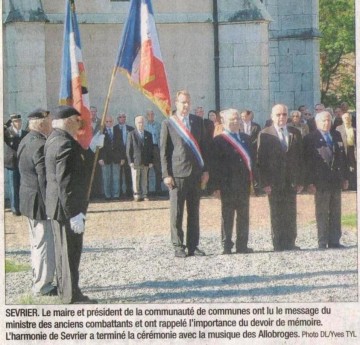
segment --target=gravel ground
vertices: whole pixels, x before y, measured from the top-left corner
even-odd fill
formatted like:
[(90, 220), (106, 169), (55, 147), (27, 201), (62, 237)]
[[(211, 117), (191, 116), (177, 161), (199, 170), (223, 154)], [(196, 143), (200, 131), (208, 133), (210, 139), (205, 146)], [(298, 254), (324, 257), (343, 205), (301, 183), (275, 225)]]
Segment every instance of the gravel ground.
[[(358, 300), (357, 233), (355, 229), (343, 229), (342, 243), (349, 247), (342, 250), (331, 249), (323, 251), (318, 250), (314, 217), (313, 197), (305, 194), (298, 197), (298, 236), (297, 243), (303, 250), (290, 252), (272, 252), (267, 198), (263, 197), (251, 197), (251, 209), (260, 211), (251, 213), (249, 246), (256, 251), (252, 254), (221, 255), (219, 223), (220, 215), (219, 200), (204, 197), (201, 202), (201, 248), (207, 252), (207, 257), (175, 258), (170, 242), (169, 225), (169, 200), (157, 200), (139, 203), (128, 201), (90, 204), (80, 270), (80, 284), (84, 293), (102, 303), (174, 303), (207, 302), (347, 302)], [(21, 263), (30, 263), (26, 222), (24, 217), (14, 217), (6, 211), (5, 218), (6, 258)], [(30, 294), (31, 271), (6, 274), (6, 304), (22, 304)], [(343, 193), (344, 214), (356, 213), (356, 193)], [(56, 298), (42, 299), (40, 303), (59, 303)]]

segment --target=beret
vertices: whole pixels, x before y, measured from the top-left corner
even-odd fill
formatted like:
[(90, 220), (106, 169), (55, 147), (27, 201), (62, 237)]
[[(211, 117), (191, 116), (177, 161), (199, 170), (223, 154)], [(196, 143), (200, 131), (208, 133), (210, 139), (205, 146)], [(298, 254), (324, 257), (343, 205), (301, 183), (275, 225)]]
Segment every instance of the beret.
[(74, 108), (70, 106), (66, 105), (61, 105), (57, 107), (51, 112), (53, 120), (54, 119), (65, 119), (71, 116), (76, 115), (80, 116), (81, 114)]
[(29, 120), (35, 119), (39, 119), (46, 118), (50, 113), (50, 112), (41, 108), (37, 108), (28, 114), (27, 116)]
[(10, 120), (12, 120), (21, 119), (21, 115), (16, 113), (12, 113), (14, 114), (10, 114)]

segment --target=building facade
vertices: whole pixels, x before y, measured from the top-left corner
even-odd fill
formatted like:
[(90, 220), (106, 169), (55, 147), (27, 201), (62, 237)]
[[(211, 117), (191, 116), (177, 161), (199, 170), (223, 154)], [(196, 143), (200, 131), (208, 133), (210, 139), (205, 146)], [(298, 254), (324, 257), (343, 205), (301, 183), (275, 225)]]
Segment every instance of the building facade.
[[(291, 110), (303, 104), (311, 107), (320, 100), (319, 42), (318, 21), (318, 0), (152, 0), (162, 53), (166, 68), (171, 95), (180, 89), (187, 88), (192, 96), (192, 107), (203, 106), (205, 110), (230, 107), (241, 109), (248, 108), (253, 110), (257, 121), (262, 125), (269, 116), (273, 104), (280, 102), (288, 105)], [(26, 113), (36, 107), (54, 108), (58, 102), (63, 36), (65, 1), (39, 0), (3, 0), (3, 25), (4, 119), (12, 112)], [(90, 103), (98, 107), (100, 114), (103, 109), (123, 27), (129, 7), (129, 1), (99, 0), (75, 0), (80, 29), (83, 55), (89, 87)], [(136, 114), (143, 114), (148, 107), (154, 109), (159, 121), (163, 118), (153, 104), (128, 84), (126, 77), (119, 73), (114, 86), (109, 106), (108, 114), (115, 116), (121, 111), (126, 111), (131, 125)]]

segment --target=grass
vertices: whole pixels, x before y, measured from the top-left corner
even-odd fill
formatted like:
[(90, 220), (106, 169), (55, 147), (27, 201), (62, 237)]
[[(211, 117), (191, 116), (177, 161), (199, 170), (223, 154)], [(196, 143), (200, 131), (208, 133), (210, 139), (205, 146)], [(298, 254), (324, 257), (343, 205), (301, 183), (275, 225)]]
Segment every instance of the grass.
[(5, 273), (11, 273), (27, 271), (31, 269), (30, 265), (26, 264), (20, 264), (10, 260), (5, 260)]
[(51, 296), (35, 296), (31, 294), (24, 294), (18, 298), (16, 302), (16, 304), (27, 305), (57, 305), (61, 304), (59, 297), (55, 296), (49, 297)]
[(341, 218), (341, 222), (342, 226), (356, 229), (357, 227), (357, 215), (355, 214), (346, 214), (348, 215), (343, 215)]

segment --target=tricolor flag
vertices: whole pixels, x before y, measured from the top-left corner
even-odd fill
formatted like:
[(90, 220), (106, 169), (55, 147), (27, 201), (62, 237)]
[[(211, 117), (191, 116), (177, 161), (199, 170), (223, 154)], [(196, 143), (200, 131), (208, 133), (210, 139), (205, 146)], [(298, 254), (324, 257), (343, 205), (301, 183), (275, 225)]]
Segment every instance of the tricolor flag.
[(150, 0), (131, 0), (129, 14), (123, 32), (116, 63), (116, 67), (126, 74), (131, 85), (140, 89), (153, 103), (157, 105), (164, 115), (170, 115), (171, 109), (171, 104), (166, 74), (165, 69), (160, 50), (152, 6)]
[(71, 105), (79, 111), (84, 122), (84, 128), (78, 136), (78, 141), (84, 149), (88, 148), (92, 138), (91, 116), (90, 111), (88, 89), (81, 49), (80, 33), (78, 26), (74, 0), (66, 0), (66, 14), (64, 26), (64, 38), (62, 62), (61, 73), (61, 80), (59, 102), (61, 104)]

